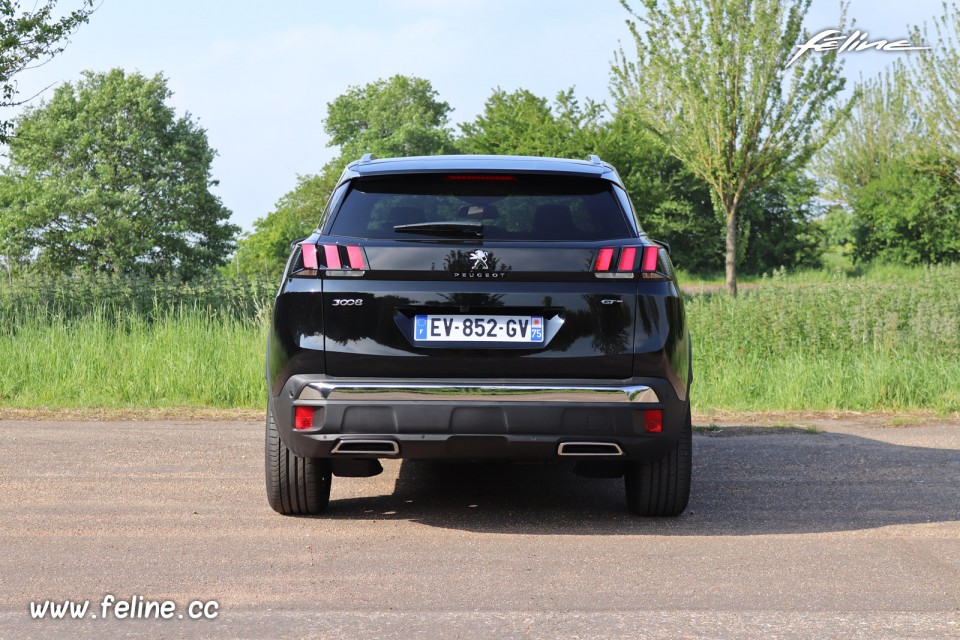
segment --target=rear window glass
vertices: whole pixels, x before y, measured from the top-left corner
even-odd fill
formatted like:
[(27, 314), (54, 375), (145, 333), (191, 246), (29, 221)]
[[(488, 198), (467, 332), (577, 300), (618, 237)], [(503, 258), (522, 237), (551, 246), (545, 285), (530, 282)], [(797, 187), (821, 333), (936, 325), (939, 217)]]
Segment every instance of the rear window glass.
[(484, 239), (528, 241), (594, 241), (626, 238), (632, 235), (609, 182), (603, 180), (561, 176), (458, 174), (402, 175), (356, 179), (336, 215), (330, 233), (334, 235), (374, 239), (427, 237), (436, 239), (438, 234), (394, 230), (397, 226), (435, 222), (482, 223)]

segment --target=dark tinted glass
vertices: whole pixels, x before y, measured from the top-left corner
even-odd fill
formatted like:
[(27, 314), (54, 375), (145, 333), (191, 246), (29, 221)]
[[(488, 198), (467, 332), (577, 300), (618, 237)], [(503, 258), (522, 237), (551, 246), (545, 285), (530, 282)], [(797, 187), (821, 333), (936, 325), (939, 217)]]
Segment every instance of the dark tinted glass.
[(438, 238), (438, 233), (415, 233), (394, 231), (396, 226), (432, 222), (458, 222), (477, 221), (482, 223), (484, 239), (527, 241), (593, 241), (621, 239), (631, 235), (623, 213), (607, 181), (566, 176), (437, 174), (363, 178), (355, 180), (335, 218), (330, 234), (363, 238)]

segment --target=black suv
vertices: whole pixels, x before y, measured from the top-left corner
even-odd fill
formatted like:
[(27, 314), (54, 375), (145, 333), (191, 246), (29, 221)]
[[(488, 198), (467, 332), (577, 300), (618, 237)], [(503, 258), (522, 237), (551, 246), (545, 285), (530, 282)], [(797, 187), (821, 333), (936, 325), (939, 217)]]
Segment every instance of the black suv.
[(692, 379), (690, 342), (682, 301), (666, 245), (650, 240), (643, 232), (616, 170), (593, 155), (587, 161), (509, 156), (447, 156), (377, 159), (368, 155), (346, 167), (314, 233), (294, 245), (273, 310), (267, 349), (266, 489), (270, 505), (282, 514), (319, 514), (328, 506), (331, 476), (367, 477), (382, 472), (379, 458), (572, 460), (581, 476), (625, 477), (627, 507), (641, 516), (677, 516), (687, 507), (692, 462), (689, 385)]

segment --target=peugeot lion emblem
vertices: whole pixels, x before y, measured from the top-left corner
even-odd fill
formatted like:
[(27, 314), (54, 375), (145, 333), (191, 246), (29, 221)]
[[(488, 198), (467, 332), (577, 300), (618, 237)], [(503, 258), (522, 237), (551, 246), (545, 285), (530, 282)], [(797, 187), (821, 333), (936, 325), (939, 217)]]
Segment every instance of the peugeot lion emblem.
[(469, 259), (473, 260), (472, 270), (483, 269), (488, 269), (489, 267), (487, 261), (489, 255), (486, 251), (480, 250), (476, 250), (470, 254)]

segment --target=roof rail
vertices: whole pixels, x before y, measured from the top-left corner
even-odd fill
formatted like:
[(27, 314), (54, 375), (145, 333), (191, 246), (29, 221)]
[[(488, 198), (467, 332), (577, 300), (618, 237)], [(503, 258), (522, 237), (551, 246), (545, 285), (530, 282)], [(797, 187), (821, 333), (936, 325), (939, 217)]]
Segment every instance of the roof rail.
[(587, 158), (588, 161), (595, 165), (602, 165), (603, 163), (599, 156), (594, 154), (590, 154)]
[(373, 153), (364, 153), (359, 161), (360, 164), (366, 164), (377, 158)]

